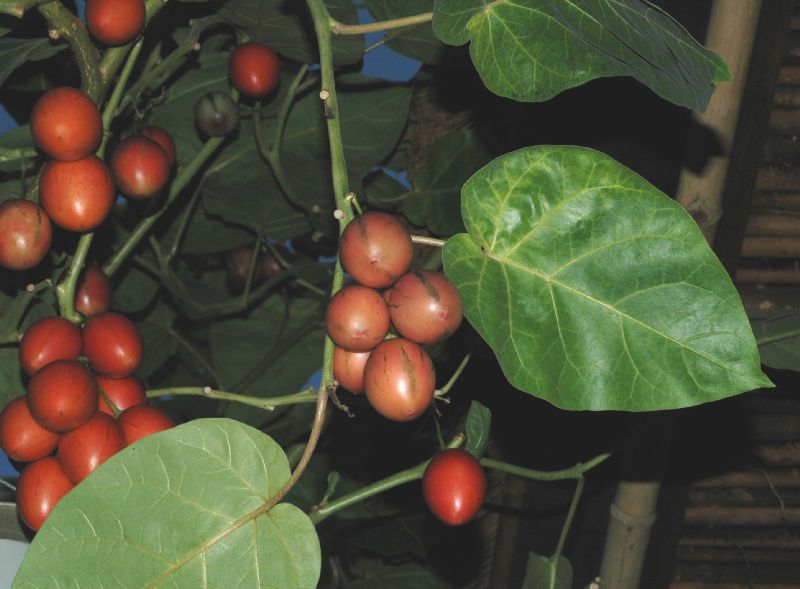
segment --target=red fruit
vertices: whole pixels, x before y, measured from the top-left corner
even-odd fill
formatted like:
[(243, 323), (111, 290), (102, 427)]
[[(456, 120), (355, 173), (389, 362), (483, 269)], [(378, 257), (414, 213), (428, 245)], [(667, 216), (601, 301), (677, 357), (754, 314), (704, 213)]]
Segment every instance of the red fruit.
[(430, 405), (434, 397), (436, 376), (432, 361), (426, 351), (418, 345), (406, 339), (398, 338), (384, 341), (373, 350), (364, 368), (364, 386), (366, 395), (373, 408), (384, 417), (396, 421), (407, 421), (415, 419), (424, 413)]
[(155, 142), (164, 150), (167, 155), (169, 164), (171, 166), (175, 163), (176, 157), (176, 146), (170, 134), (163, 128), (155, 126), (147, 126), (139, 130), (139, 134), (148, 138)]
[(78, 362), (70, 360), (59, 360), (49, 364), (34, 374), (29, 383), (27, 393), (30, 412), (39, 424), (53, 432), (64, 432), (75, 428), (86, 422), (97, 410), (98, 392), (94, 378), (87, 368)]
[(80, 90), (72, 87), (57, 87), (43, 94), (34, 106), (30, 121), (31, 132), (38, 147), (50, 157), (60, 161), (74, 161), (84, 158), (98, 147), (102, 138), (103, 126), (101, 115), (99, 110), (91, 98)]
[(79, 281), (76, 293), (75, 302), (75, 307), (80, 313), (86, 317), (91, 317), (107, 311), (111, 304), (112, 290), (110, 281), (103, 270), (96, 266), (88, 266), (85, 269)]
[(125, 443), (121, 427), (113, 417), (101, 412), (97, 412), (85, 423), (71, 431), (64, 433), (59, 441), (57, 458), (69, 479), (76, 484), (83, 480), (102, 463), (125, 447)]
[(460, 325), (462, 318), (462, 306), (460, 296), (455, 286), (441, 273), (425, 270), (407, 273), (397, 281), (390, 291), (388, 303), (392, 324), (401, 336), (421, 344), (430, 344), (440, 342), (450, 336)]
[(175, 425), (172, 419), (159, 408), (149, 405), (137, 405), (122, 412), (118, 418), (119, 423), (122, 429), (125, 438), (126, 446), (132, 444), (140, 439), (155, 433), (169, 429)]
[(19, 350), (20, 366), (26, 374), (32, 375), (45, 366), (57, 360), (74, 360), (80, 355), (82, 343), (80, 330), (66, 319), (56, 316), (51, 316), (40, 319), (31, 325), (25, 332), (20, 342)]
[(409, 270), (413, 256), (413, 246), (409, 232), (400, 220), (390, 214), (379, 212), (368, 212), (353, 219), (342, 233), (340, 241), (340, 260), (345, 270), (357, 281), (363, 285), (375, 288), (384, 288), (389, 286)]
[(126, 317), (117, 313), (107, 312), (89, 318), (83, 326), (83, 354), (89, 359), (92, 369), (100, 375), (115, 378), (124, 378), (131, 375), (140, 365), (143, 357), (143, 342), (138, 330), (134, 324)]
[(486, 481), (484, 471), (477, 459), (466, 451), (458, 449), (448, 449), (435, 456), (426, 467), (422, 481), (423, 495), (430, 510), (439, 520), (448, 525), (455, 526), (464, 524), (472, 519), (484, 503), (486, 491)]
[(0, 448), (13, 460), (24, 462), (34, 461), (49, 455), (56, 448), (60, 435), (42, 427), (36, 422), (31, 414), (25, 397), (18, 397), (8, 403), (0, 414)]
[(52, 226), (49, 218), (42, 208), (32, 202), (20, 199), (11, 199), (0, 203), (0, 266), (13, 270), (25, 270), (36, 266), (44, 257), (50, 249), (52, 237)]
[(366, 287), (356, 285), (343, 288), (332, 297), (326, 310), (325, 325), (328, 334), (337, 345), (349, 351), (358, 352), (369, 351), (379, 344), (388, 332), (390, 322), (389, 313), (384, 300), (378, 292)]
[(114, 46), (125, 44), (135, 39), (144, 28), (146, 15), (144, 0), (86, 0), (85, 9), (85, 15), (87, 27), (94, 38), (105, 44)]
[(84, 232), (92, 230), (105, 220), (115, 199), (116, 193), (113, 178), (107, 165), (95, 155), (90, 155), (79, 160), (67, 162), (51, 160), (42, 169), (39, 187), (40, 202), (54, 223), (69, 231)]
[(266, 46), (255, 42), (241, 44), (234, 50), (229, 63), (229, 73), (232, 84), (242, 93), (253, 98), (260, 98), (265, 96), (278, 85), (280, 77), (280, 65), (278, 57), (273, 50)]
[(120, 192), (126, 196), (133, 198), (148, 198), (157, 194), (166, 184), (169, 178), (170, 170), (170, 165), (168, 156), (158, 143), (142, 135), (134, 135), (125, 139), (118, 144), (112, 155), (111, 162), (111, 168)]
[(350, 352), (340, 347), (336, 346), (334, 350), (333, 365), (333, 376), (341, 386), (354, 394), (360, 394), (364, 392), (364, 369), (371, 352)]
[(46, 457), (29, 464), (22, 472), (17, 483), (16, 494), (17, 508), (20, 516), (27, 526), (35, 531), (39, 530), (56, 505), (74, 486), (64, 472), (58, 461), (52, 457)]
[[(143, 384), (137, 377), (118, 378), (120, 379), (103, 377), (98, 375), (96, 379), (99, 388), (111, 401), (120, 412), (134, 406), (146, 404), (148, 402)], [(114, 413), (104, 398), (102, 394), (99, 397), (99, 410), (113, 417)]]

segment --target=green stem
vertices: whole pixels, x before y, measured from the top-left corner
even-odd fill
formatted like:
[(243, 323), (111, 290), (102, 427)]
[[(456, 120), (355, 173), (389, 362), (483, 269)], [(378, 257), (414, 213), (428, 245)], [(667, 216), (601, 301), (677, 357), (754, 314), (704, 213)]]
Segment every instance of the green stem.
[(569, 532), (585, 485), (585, 479), (581, 476), (577, 481), (576, 487), (569, 509), (568, 513), (561, 531), (556, 550), (551, 558), (552, 566), (550, 572), (550, 587), (556, 587), (555, 581), (557, 577), (559, 561), (564, 549)]
[(82, 320), (82, 316), (75, 310), (74, 302), (76, 289), (81, 270), (84, 265), (93, 239), (94, 233), (87, 233), (81, 236), (67, 272), (65, 280), (56, 287), (56, 294), (58, 301), (60, 315), (65, 318), (74, 323), (78, 323)]
[(20, 18), (30, 9), (53, 0), (0, 0), (0, 13), (9, 15), (13, 17)]
[(411, 235), (412, 243), (431, 246), (438, 247), (442, 247), (446, 244), (446, 240), (444, 240), (432, 237), (416, 235)]
[[(3, 334), (0, 334), (0, 344), (7, 344), (18, 343), (21, 335), (18, 329), (19, 324), (36, 292), (35, 287), (30, 286), (23, 292), (18, 294), (7, 309), (3, 312), (4, 322), (9, 322), (13, 327)], [(51, 283), (49, 280), (39, 284)]]
[(50, 37), (54, 39), (62, 38), (67, 41), (74, 55), (81, 74), (82, 88), (97, 104), (101, 103), (102, 93), (102, 87), (99, 69), (99, 52), (89, 36), (88, 32), (83, 22), (59, 1), (54, 1), (36, 6), (38, 10), (48, 23)]
[(459, 365), (445, 385), (440, 389), (438, 389), (435, 393), (436, 396), (441, 396), (446, 395), (458, 379), (468, 363), (471, 357), (471, 353), (467, 353), (462, 360)]
[(30, 159), (34, 158), (38, 155), (35, 148), (17, 148), (13, 149), (0, 147), (0, 163), (4, 163), (13, 161)]
[(332, 30), (335, 34), (348, 35), (359, 35), (367, 33), (377, 32), (420, 24), (432, 21), (433, 16), (433, 12), (425, 13), (378, 22), (363, 24), (350, 25), (341, 23), (335, 20), (331, 19), (331, 26)]
[(345, 495), (323, 506), (313, 508), (309, 516), (313, 524), (317, 525), (338, 511), (406, 483), (421, 479), (429, 461), (425, 461), (415, 466), (397, 473)]
[(597, 456), (585, 463), (580, 463), (572, 467), (555, 471), (540, 471), (526, 468), (506, 463), (489, 458), (483, 457), (480, 461), (483, 466), (525, 478), (542, 481), (552, 481), (572, 479), (579, 479), (583, 477), (584, 473), (595, 467), (610, 457), (610, 454), (606, 453)]
[(113, 120), (128, 80), (132, 72), (143, 45), (143, 39), (140, 39), (133, 47), (129, 54), (122, 71), (103, 113), (103, 121), (104, 135), (100, 146), (96, 154), (103, 159), (108, 141), (111, 136), (110, 126)]
[(170, 327), (151, 320), (145, 320), (144, 323), (164, 332), (171, 337), (191, 355), (197, 360), (206, 372), (212, 378), (216, 388), (223, 388), (222, 381), (214, 369), (205, 357), (191, 344), (177, 332)]
[(185, 56), (193, 51), (197, 46), (196, 40), (191, 39), (178, 47), (145, 75), (132, 85), (124, 97), (119, 106), (120, 113), (131, 104), (136, 98), (140, 94), (148, 88), (150, 84), (172, 68), (180, 63)]
[(180, 248), (181, 242), (192, 217), (203, 188), (205, 180), (205, 176), (203, 176), (198, 183), (190, 200), (184, 210), (175, 235), (172, 246), (167, 255), (167, 260), (172, 260), (177, 254)]
[(103, 269), (107, 276), (111, 277), (119, 268), (158, 219), (168, 208), (184, 188), (223, 142), (224, 138), (216, 137), (208, 140), (191, 162), (181, 169), (172, 182), (166, 201), (161, 209), (149, 216), (142, 219), (133, 230), (127, 240), (113, 256), (108, 260)]
[(318, 400), (316, 392), (309, 390), (287, 395), (267, 398), (251, 396), (213, 389), (209, 387), (173, 387), (171, 388), (154, 389), (147, 391), (148, 398), (154, 398), (166, 396), (181, 396), (185, 395), (196, 396), (235, 402), (269, 411), (273, 411), (276, 407), (297, 404), (314, 403)]

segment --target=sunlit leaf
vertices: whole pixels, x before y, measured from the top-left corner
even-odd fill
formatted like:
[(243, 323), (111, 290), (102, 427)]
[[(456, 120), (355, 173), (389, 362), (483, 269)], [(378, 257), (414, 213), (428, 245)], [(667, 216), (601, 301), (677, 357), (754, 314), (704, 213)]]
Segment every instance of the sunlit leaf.
[(586, 148), (545, 146), (523, 149), (500, 157), (474, 175), (463, 187), (462, 209), (468, 233), (450, 238), (444, 249), (445, 272), (461, 291), (466, 316), (496, 353), (506, 377), (516, 387), (566, 409), (647, 411), (696, 405), (772, 384), (761, 372), (757, 348), (738, 295), (725, 270), (713, 254), (691, 217), (676, 203), (634, 173), (607, 156)]
[(154, 587), (241, 587), (295, 589), (316, 588), (320, 569), (320, 546), (313, 526), (305, 513), (285, 502), (265, 511), (264, 507), (290, 476), (289, 465), (281, 448), (266, 435), (240, 423), (223, 419), (198, 420), (141, 440), (108, 460), (59, 503), (34, 540), (13, 585), (15, 589), (73, 586), (78, 578), (83, 586), (131, 588)]
[(595, 78), (626, 75), (634, 77), (666, 100), (698, 110), (705, 108), (713, 90), (713, 82), (730, 80), (730, 72), (720, 57), (702, 47), (675, 21), (658, 7), (640, 0), (500, 0), (492, 3), (481, 0), (436, 0), (433, 27), (439, 38), (454, 46), (469, 42), (472, 59), (486, 86), (498, 95), (522, 101), (544, 101), (565, 90), (585, 83)]

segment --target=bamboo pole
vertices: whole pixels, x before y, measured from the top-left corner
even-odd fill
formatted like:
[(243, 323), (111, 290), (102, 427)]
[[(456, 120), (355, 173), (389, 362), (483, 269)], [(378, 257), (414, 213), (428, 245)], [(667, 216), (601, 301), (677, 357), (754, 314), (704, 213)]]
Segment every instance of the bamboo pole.
[(701, 525), (748, 526), (796, 525), (800, 524), (800, 507), (738, 507), (716, 506), (692, 506), (687, 509), (684, 521), (688, 524)]
[(761, 168), (757, 176), (755, 190), (761, 192), (791, 192), (795, 193), (800, 192), (800, 170), (793, 168), (786, 168), (770, 165)]
[(761, 192), (754, 195), (753, 205), (754, 209), (784, 211), (795, 211), (800, 212), (800, 193), (782, 192)]
[[(695, 115), (696, 123), (712, 129), (717, 134), (723, 149), (723, 155), (711, 159), (700, 173), (686, 168), (682, 171), (676, 198), (695, 218), (709, 243), (714, 243), (714, 237), (721, 212), (721, 201), (728, 168), (730, 154), (743, 95), (761, 8), (761, 0), (714, 0), (712, 7), (705, 43), (708, 48), (718, 53), (726, 60), (733, 75), (733, 82), (720, 85), (712, 96), (706, 112)], [(640, 582), (661, 482), (642, 482), (620, 481), (612, 507), (602, 561), (600, 575), (608, 589), (638, 589)]]
[(771, 237), (800, 237), (800, 210), (798, 214), (763, 212), (752, 213), (749, 218), (746, 228), (746, 236), (752, 237), (756, 236)]
[(760, 470), (752, 469), (732, 472), (698, 481), (695, 486), (699, 488), (706, 487), (737, 487), (741, 488), (752, 487), (767, 487), (771, 485), (775, 487), (800, 487), (800, 470), (796, 467), (789, 468), (773, 468)]
[(741, 268), (737, 270), (735, 277), (735, 282), (741, 284), (777, 284), (800, 285), (800, 268), (795, 267), (789, 268)]
[(742, 245), (741, 256), (745, 258), (800, 258), (800, 238), (796, 237), (772, 237), (758, 236), (756, 237), (746, 237)]

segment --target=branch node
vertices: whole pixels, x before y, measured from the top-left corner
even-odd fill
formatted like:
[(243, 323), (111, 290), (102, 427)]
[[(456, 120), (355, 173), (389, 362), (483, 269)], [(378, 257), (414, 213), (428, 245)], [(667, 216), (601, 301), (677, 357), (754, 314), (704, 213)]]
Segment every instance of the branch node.
[(327, 90), (322, 89), (319, 94), (319, 98), (322, 100), (327, 100), (330, 96), (330, 92)]
[(345, 216), (344, 212), (340, 209), (336, 209), (333, 214), (334, 218), (338, 220), (342, 220)]
[(205, 386), (203, 389), (203, 393), (206, 395), (210, 395), (212, 391), (212, 388), (209, 386)]

